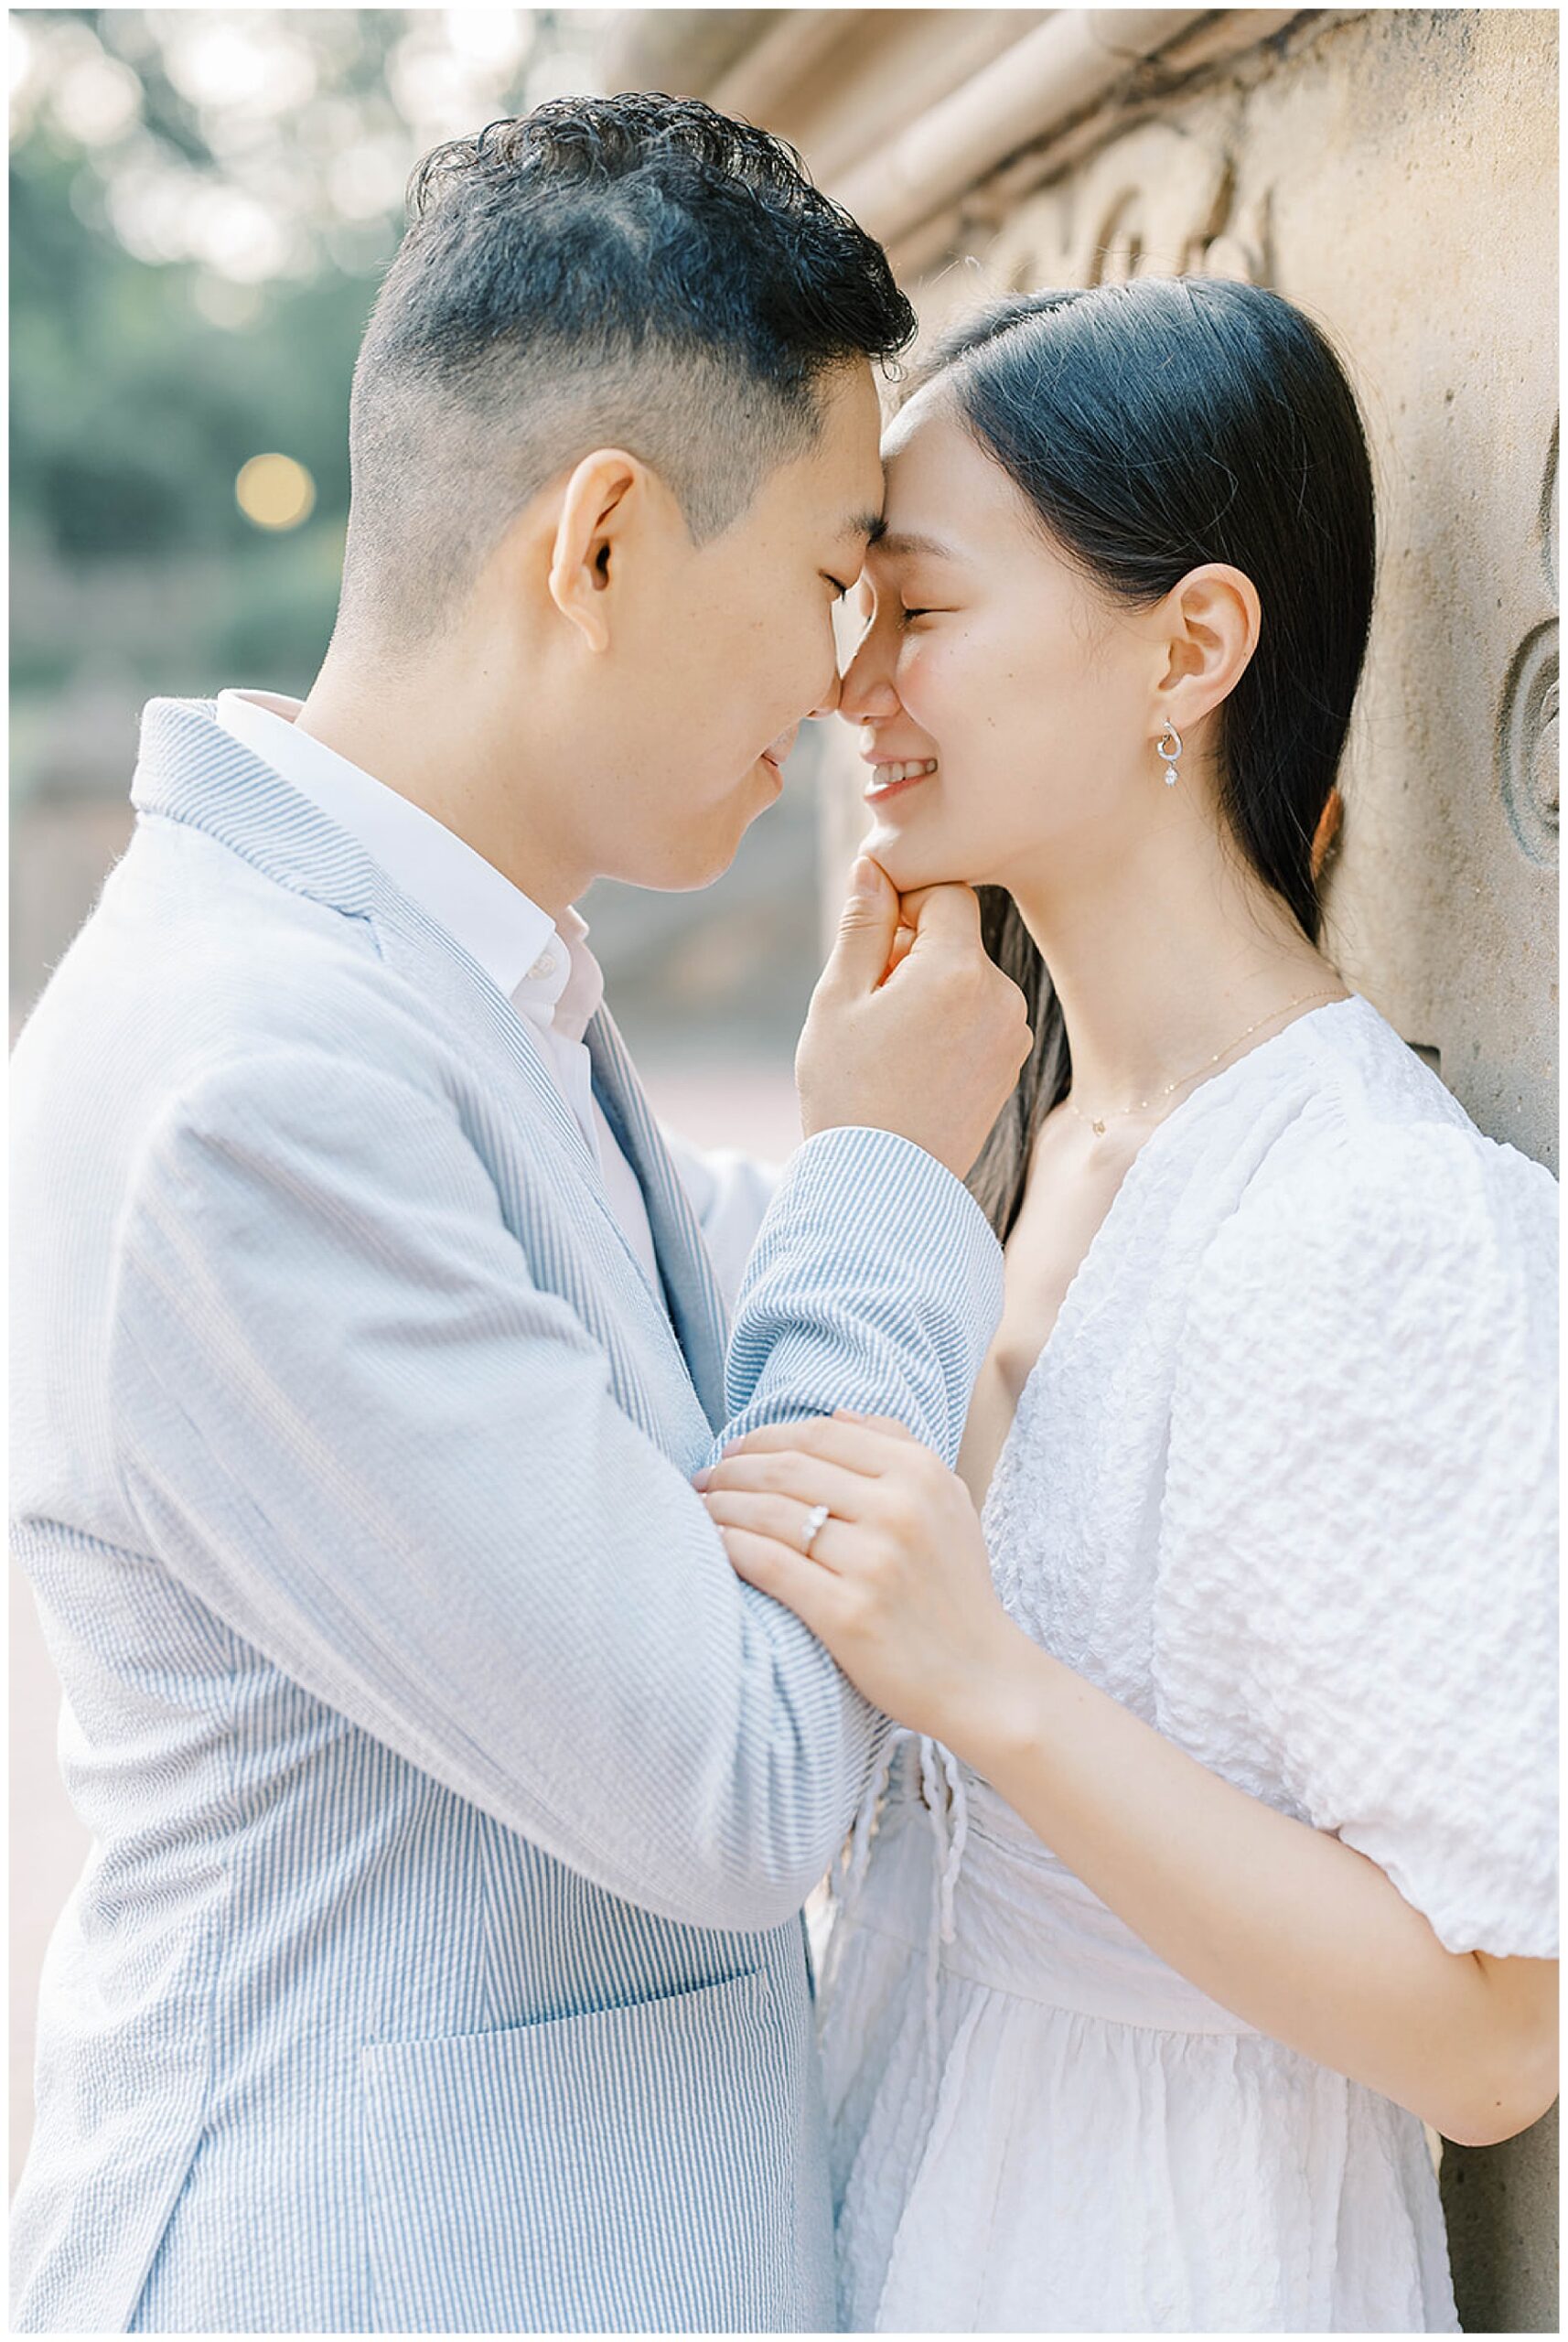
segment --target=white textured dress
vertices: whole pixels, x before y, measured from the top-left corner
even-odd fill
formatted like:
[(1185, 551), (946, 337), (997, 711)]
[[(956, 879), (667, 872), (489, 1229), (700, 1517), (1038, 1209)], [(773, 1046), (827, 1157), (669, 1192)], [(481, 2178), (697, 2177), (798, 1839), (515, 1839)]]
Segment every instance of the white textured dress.
[[(1041, 1644), (1230, 1781), (1369, 1855), (1455, 1951), (1555, 1955), (1555, 1183), (1539, 1165), (1487, 1139), (1372, 1007), (1358, 997), (1305, 1015), (1189, 1096), (1138, 1154), (1075, 1279), (1024, 1393), (983, 1511), (994, 1579), (1010, 1615)], [(882, 1797), (868, 1799), (837, 1894), (820, 2004), (832, 2133), (843, 2326), (853, 2330), (1128, 2331), (1457, 2331), (1436, 2182), (1422, 2125), (1410, 2112), (1254, 2031), (1170, 1970), (1065, 1868), (990, 1788), (933, 1744), (898, 1737)]]

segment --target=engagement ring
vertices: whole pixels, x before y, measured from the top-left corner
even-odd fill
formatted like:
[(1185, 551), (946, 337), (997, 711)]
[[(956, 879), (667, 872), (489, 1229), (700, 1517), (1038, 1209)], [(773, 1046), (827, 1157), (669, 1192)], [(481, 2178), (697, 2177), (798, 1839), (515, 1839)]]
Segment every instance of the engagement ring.
[(811, 1557), (814, 1542), (831, 1516), (828, 1505), (819, 1503), (811, 1508), (808, 1514), (805, 1532), (801, 1547), (804, 1556)]

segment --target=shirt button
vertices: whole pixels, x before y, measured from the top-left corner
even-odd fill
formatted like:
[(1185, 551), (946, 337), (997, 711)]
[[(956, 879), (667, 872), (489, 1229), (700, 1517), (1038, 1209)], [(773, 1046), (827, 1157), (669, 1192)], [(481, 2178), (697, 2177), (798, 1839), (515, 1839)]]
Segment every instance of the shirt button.
[(553, 953), (547, 951), (541, 955), (528, 971), (528, 980), (542, 980), (554, 974), (556, 963)]

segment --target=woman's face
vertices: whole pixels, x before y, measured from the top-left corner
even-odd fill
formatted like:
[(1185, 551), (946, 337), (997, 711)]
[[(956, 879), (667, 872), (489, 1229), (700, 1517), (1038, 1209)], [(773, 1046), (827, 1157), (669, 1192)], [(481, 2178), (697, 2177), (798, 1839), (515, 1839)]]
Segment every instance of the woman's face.
[(1152, 788), (1163, 795), (1149, 716), (1168, 652), (1146, 618), (1108, 601), (1051, 544), (1007, 474), (968, 434), (940, 379), (912, 399), (886, 435), (886, 532), (870, 554), (857, 595), (864, 631), (843, 682), (840, 711), (858, 730), (875, 827), (865, 843), (901, 891), (944, 880), (1036, 889), (1063, 876), (1088, 877), (1097, 859), (1123, 852), (1136, 821), (1147, 822)]

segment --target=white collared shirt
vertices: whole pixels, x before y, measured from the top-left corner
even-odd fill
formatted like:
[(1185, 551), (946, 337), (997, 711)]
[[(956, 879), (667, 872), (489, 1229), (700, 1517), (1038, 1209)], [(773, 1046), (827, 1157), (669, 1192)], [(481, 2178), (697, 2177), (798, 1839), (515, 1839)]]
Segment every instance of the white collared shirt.
[(545, 1061), (596, 1158), (608, 1202), (658, 1294), (662, 1292), (647, 1209), (640, 1186), (593, 1091), (591, 1059), (583, 1036), (604, 994), (603, 972), (586, 945), (587, 925), (569, 908), (559, 925), (455, 832), (295, 725), (301, 702), (278, 695), (230, 689), (218, 694), (216, 719), (237, 740), (360, 843), (388, 876), (467, 951), (539, 1035)]

